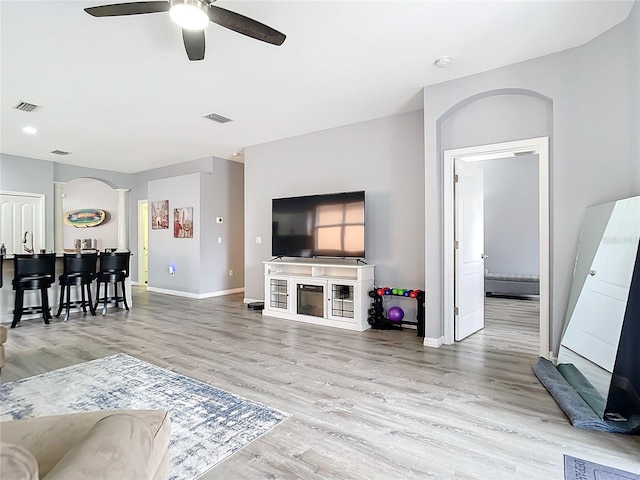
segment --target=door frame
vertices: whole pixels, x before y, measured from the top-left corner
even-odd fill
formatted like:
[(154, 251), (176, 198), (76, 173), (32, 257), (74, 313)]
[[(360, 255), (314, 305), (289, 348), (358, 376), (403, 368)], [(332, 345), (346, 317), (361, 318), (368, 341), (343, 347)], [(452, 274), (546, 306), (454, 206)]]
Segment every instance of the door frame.
[[(145, 286), (148, 285), (148, 277), (147, 280), (147, 284), (144, 283), (143, 275), (144, 269), (144, 251), (143, 230), (145, 226), (143, 222), (147, 222), (147, 229), (148, 227), (149, 218), (148, 213), (148, 207), (149, 203), (147, 199), (138, 200), (138, 243), (137, 247), (138, 257), (138, 273), (137, 284)], [(141, 215), (142, 207), (146, 202), (147, 206), (147, 217), (145, 218)]]
[(455, 271), (454, 258), (454, 165), (456, 157), (463, 160), (485, 160), (509, 157), (527, 153), (538, 155), (539, 197), (539, 238), (540, 260), (540, 308), (539, 329), (540, 343), (539, 352), (541, 357), (552, 358), (549, 342), (550, 322), (550, 243), (549, 176), (549, 137), (539, 137), (528, 139), (454, 149), (444, 150), (443, 167), (443, 225), (444, 229), (443, 248), (443, 298), (444, 344), (454, 344), (454, 338), (455, 305), (454, 290)]

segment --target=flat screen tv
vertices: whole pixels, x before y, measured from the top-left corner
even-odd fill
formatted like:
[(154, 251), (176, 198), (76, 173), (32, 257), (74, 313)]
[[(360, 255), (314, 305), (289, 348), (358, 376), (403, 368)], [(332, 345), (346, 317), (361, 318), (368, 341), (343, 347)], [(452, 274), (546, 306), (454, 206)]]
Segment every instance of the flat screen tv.
[(272, 256), (277, 257), (304, 257), (365, 258), (365, 191), (358, 191), (272, 199)]

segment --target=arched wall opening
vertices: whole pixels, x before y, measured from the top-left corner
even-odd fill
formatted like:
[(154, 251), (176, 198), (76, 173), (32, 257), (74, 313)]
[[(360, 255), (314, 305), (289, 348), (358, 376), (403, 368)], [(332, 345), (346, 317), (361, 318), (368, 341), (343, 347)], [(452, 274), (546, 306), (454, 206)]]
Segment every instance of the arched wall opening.
[[(445, 273), (448, 267), (447, 260), (442, 253), (445, 243), (445, 197), (447, 190), (445, 183), (445, 151), (534, 138), (552, 137), (553, 129), (553, 102), (551, 98), (533, 90), (514, 88), (503, 88), (478, 92), (468, 96), (443, 111), (435, 120), (434, 138), (435, 152), (435, 177), (427, 178), (425, 183), (433, 185), (437, 181), (437, 190), (433, 192), (438, 213), (437, 222), (427, 221), (427, 239), (426, 264), (426, 277), (434, 278), (434, 269), (437, 273), (437, 284), (427, 287), (427, 303), (433, 302), (428, 312), (426, 346), (440, 346), (445, 340), (445, 323), (448, 317), (444, 310), (450, 287)], [(546, 174), (547, 187), (545, 191), (547, 206), (552, 203), (549, 194), (551, 159), (549, 156)], [(547, 241), (550, 245), (550, 230), (551, 220), (546, 217)], [(437, 225), (437, 232), (428, 227), (429, 223)], [(427, 129), (426, 134), (425, 145), (429, 145)], [(546, 255), (551, 256), (551, 248)], [(439, 254), (434, 256), (437, 247)], [(550, 273), (547, 279), (550, 283)], [(547, 257), (547, 264), (551, 263)]]

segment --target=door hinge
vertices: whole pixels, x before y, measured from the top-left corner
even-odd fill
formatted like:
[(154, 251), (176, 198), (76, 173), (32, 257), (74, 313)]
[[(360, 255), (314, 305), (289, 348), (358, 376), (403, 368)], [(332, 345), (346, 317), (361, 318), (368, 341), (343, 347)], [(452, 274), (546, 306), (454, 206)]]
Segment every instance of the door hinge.
[(459, 243), (458, 241), (454, 241), (454, 249), (458, 249), (459, 247)]
[(459, 315), (459, 311), (458, 307), (454, 307), (454, 315)]
[(454, 177), (454, 183), (458, 183), (459, 182), (459, 178), (458, 174), (455, 174)]

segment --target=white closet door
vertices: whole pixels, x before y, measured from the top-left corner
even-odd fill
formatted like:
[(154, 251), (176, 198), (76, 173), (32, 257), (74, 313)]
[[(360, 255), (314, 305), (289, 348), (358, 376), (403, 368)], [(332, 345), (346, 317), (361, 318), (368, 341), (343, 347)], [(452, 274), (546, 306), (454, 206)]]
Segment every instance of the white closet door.
[(45, 248), (44, 215), (44, 196), (39, 194), (17, 193), (1, 193), (0, 198), (0, 242), (4, 243), (8, 254), (25, 253), (22, 242), (26, 231), (33, 232), (33, 245), (36, 252), (41, 248)]

